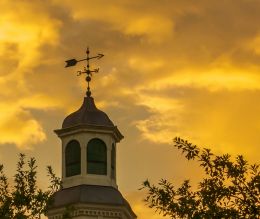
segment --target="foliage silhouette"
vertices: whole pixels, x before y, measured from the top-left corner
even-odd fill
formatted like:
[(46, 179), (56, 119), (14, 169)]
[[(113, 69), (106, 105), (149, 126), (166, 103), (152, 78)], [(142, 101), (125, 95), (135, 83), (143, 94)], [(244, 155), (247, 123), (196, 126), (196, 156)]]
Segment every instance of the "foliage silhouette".
[(205, 178), (201, 181), (196, 189), (191, 187), (189, 180), (185, 180), (179, 188), (175, 188), (173, 184), (165, 179), (161, 179), (158, 185), (151, 184), (148, 180), (144, 181), (142, 189), (146, 189), (148, 193), (145, 200), (149, 207), (154, 208), (165, 216), (169, 216), (173, 218), (194, 218), (192, 219), (207, 218), (260, 218), (260, 173), (258, 164), (251, 165), (239, 154), (234, 161), (229, 154), (224, 154), (220, 156), (214, 155), (210, 149), (201, 149), (194, 145), (180, 138), (174, 138), (174, 146), (181, 150), (188, 160), (197, 160), (206, 174)]
[(41, 215), (46, 214), (47, 208), (52, 201), (52, 196), (54, 192), (58, 191), (61, 187), (61, 182), (60, 178), (56, 177), (51, 167), (49, 165), (47, 168), (47, 174), (50, 179), (50, 184), (47, 190), (45, 192), (37, 186), (37, 175), (36, 168), (37, 170), (36, 162), (35, 158), (31, 158), (26, 162), (24, 154), (20, 154), (16, 172), (14, 176), (14, 184), (15, 185), (11, 186), (3, 170), (3, 165), (0, 165), (0, 219), (37, 219), (41, 218)]

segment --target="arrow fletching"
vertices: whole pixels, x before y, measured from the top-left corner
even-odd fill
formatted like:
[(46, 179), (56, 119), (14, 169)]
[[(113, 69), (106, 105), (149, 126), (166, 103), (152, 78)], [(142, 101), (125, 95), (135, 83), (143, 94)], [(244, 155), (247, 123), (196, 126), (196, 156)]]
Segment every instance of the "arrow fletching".
[(66, 66), (64, 67), (68, 67), (75, 66), (76, 65), (78, 61), (76, 59), (73, 59), (65, 61), (66, 62)]

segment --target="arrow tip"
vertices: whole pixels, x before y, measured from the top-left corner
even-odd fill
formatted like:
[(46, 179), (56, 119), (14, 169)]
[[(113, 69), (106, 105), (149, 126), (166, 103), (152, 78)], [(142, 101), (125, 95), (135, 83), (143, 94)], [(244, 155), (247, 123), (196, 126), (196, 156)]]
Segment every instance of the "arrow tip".
[(100, 59), (105, 55), (102, 54), (98, 54), (98, 59)]

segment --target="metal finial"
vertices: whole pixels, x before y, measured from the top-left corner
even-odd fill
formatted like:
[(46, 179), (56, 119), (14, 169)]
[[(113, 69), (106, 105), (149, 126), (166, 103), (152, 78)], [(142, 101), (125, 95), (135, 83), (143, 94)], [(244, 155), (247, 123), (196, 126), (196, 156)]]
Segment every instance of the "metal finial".
[(64, 67), (69, 67), (74, 66), (79, 62), (87, 60), (87, 65), (88, 66), (84, 67), (84, 71), (78, 71), (77, 74), (78, 72), (77, 76), (78, 76), (85, 73), (86, 74), (87, 74), (86, 78), (87, 84), (87, 89), (86, 94), (89, 98), (91, 95), (90, 86), (89, 86), (91, 79), (93, 71), (94, 73), (98, 73), (99, 71), (98, 67), (97, 69), (90, 70), (89, 60), (92, 59), (99, 59), (103, 57), (105, 55), (101, 54), (96, 55), (98, 56), (89, 57), (90, 52), (88, 46), (87, 48), (87, 52), (86, 50), (87, 58), (79, 60), (73, 59), (71, 59), (64, 62), (66, 62), (66, 66)]

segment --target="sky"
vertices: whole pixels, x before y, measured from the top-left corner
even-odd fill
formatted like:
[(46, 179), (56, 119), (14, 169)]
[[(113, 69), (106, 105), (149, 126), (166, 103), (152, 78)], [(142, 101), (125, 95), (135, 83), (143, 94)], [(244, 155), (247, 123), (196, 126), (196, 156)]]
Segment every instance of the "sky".
[(77, 71), (83, 68), (80, 64), (73, 68), (64, 68), (66, 60), (72, 58), (85, 58), (87, 46), (93, 55), (101, 53), (106, 56), (90, 65), (94, 68), (100, 68), (100, 72), (94, 75), (91, 84), (92, 95), (98, 108), (106, 112), (126, 138), (118, 144), (117, 163), (117, 180), (120, 190), (140, 219), (160, 219), (165, 218), (147, 207), (143, 201), (146, 192), (138, 190), (147, 178), (156, 184), (161, 178), (165, 178), (177, 185), (185, 179), (191, 179), (195, 186), (202, 173), (195, 162), (187, 162), (178, 150), (173, 147), (172, 138), (179, 136), (202, 147), (211, 148), (215, 154), (229, 153), (233, 155), (242, 154), (252, 163), (259, 162), (260, 128), (260, 55), (260, 0), (225, 0), (221, 1), (191, 0), (141, 0), (137, 1), (125, 0), (91, 0), (44, 0), (22, 0), (16, 1), (0, 0), (0, 9), (0, 163), (4, 163), (7, 176), (13, 176), (19, 152), (25, 153), (28, 157), (33, 156), (38, 160), (39, 184), (43, 186), (48, 182), (45, 169), (46, 165), (51, 165), (59, 176), (61, 171), (61, 142), (52, 130), (61, 128), (62, 121), (70, 113), (76, 111), (81, 105), (87, 87), (83, 76), (77, 78)]

